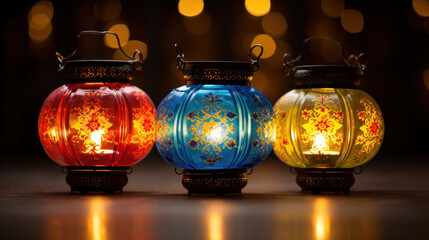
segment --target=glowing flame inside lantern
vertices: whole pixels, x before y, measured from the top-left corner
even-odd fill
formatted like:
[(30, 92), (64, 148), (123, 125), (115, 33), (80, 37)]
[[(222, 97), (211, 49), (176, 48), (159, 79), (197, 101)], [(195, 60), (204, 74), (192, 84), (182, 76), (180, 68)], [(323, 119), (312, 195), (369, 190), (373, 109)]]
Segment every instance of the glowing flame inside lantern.
[[(101, 143), (102, 136), (104, 132), (104, 130), (100, 129), (102, 130), (95, 130), (91, 135), (91, 142), (92, 140), (94, 144), (94, 148), (93, 149), (98, 153), (100, 153)], [(88, 151), (90, 150), (89, 148)]]
[(316, 154), (325, 154), (329, 151), (329, 147), (326, 143), (326, 140), (322, 133), (318, 133), (320, 134), (316, 135), (314, 143), (312, 146), (312, 148), (310, 151), (311, 153)]

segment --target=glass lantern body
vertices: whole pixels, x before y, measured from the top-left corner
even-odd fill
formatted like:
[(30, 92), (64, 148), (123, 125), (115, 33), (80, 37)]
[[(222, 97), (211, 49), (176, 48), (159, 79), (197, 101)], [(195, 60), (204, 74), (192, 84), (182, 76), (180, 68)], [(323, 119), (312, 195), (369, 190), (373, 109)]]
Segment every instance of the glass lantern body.
[(192, 170), (206, 170), (252, 168), (266, 158), (271, 151), (275, 140), (274, 113), (270, 102), (256, 89), (249, 86), (210, 84), (199, 84), (197, 85), (186, 85), (175, 89), (165, 97), (158, 107), (156, 127), (156, 145), (163, 158), (169, 163), (175, 167)]
[(362, 165), (372, 159), (378, 151), (382, 143), (384, 135), (384, 123), (381, 111), (375, 100), (363, 91), (355, 89), (339, 88), (307, 88), (293, 90), (287, 93), (278, 100), (274, 107), (276, 115), (277, 127), (276, 141), (274, 149), (274, 153), (284, 162), (293, 167), (302, 168), (351, 168)]
[(72, 83), (63, 85), (52, 92), (45, 101), (41, 110), (38, 123), (40, 139), (44, 149), (51, 159), (62, 166), (131, 166), (143, 159), (150, 152), (155, 140), (155, 120), (156, 110), (149, 96), (137, 87), (128, 83), (110, 82), (89, 82), (87, 83)]

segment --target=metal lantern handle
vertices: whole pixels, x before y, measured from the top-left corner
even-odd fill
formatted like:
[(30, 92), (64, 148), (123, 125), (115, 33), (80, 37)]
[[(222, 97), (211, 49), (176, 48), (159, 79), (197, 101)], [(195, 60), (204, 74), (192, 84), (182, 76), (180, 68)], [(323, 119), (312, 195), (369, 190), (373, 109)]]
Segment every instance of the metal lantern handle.
[[(130, 62), (134, 64), (134, 69), (136, 70), (140, 70), (142, 69), (143, 61), (143, 54), (137, 49), (136, 48), (132, 56), (128, 55), (123, 49), (121, 46), (119, 37), (116, 33), (108, 31), (97, 31), (89, 30), (85, 31), (81, 31), (77, 37), (78, 41), (82, 35), (105, 35), (110, 34), (114, 36), (116, 38), (118, 46), (123, 55), (132, 60)], [(69, 55), (70, 56), (64, 57), (58, 52), (56, 52), (56, 56), (59, 62), (59, 71), (63, 71), (66, 61), (70, 59), (75, 55), (77, 51), (77, 46), (76, 49)], [(137, 60), (136, 56), (137, 54), (138, 58)]]
[(357, 56), (353, 55), (351, 55), (347, 58), (345, 57), (344, 50), (344, 45), (342, 41), (336, 38), (322, 37), (311, 37), (306, 39), (305, 39), (301, 45), (301, 53), (298, 57), (294, 58), (292, 58), (292, 56), (287, 53), (284, 54), (284, 59), (283, 70), (288, 76), (292, 74), (296, 69), (295, 68), (296, 64), (300, 62), (302, 59), (302, 54), (305, 47), (310, 41), (318, 40), (329, 41), (335, 41), (339, 43), (341, 45), (342, 57), (343, 60), (347, 65), (352, 66), (357, 68), (358, 74), (363, 75), (364, 75), (365, 71), (367, 67), (367, 63), (365, 62), (361, 62), (363, 61), (362, 57), (367, 55), (364, 53), (362, 53)]
[[(262, 45), (258, 44), (252, 46), (249, 51), (249, 59), (252, 65), (252, 69), (254, 73), (255, 72), (259, 70), (259, 63), (258, 65), (259, 60), (263, 53), (263, 49)], [(260, 52), (255, 59), (252, 57), (252, 53), (255, 48), (256, 48), (258, 47), (260, 48)]]
[(182, 71), (184, 70), (186, 63), (184, 55), (184, 53), (181, 47), (176, 43), (175, 45), (174, 43), (174, 47), (178, 55), (177, 56), (177, 68)]

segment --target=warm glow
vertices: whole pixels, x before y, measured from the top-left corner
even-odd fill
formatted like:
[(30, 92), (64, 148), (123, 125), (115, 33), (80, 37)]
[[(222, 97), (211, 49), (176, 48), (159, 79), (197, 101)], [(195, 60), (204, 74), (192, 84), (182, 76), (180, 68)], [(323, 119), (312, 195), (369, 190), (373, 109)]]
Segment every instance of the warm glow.
[(312, 148), (310, 151), (314, 154), (327, 154), (325, 153), (329, 150), (329, 146), (326, 144), (326, 140), (323, 134), (319, 133), (315, 138), (314, 143), (312, 146)]
[(427, 70), (424, 70), (423, 75), (423, 79), (424, 83), (428, 90), (429, 90), (429, 69), (425, 69)]
[(204, 1), (202, 0), (180, 0), (178, 4), (178, 10), (181, 15), (188, 17), (194, 17), (198, 15), (203, 11), (204, 7)]
[(52, 26), (50, 22), (45, 28), (38, 30), (32, 28), (32, 24), (30, 23), (29, 31), (29, 35), (31, 40), (36, 43), (41, 43), (48, 39), (51, 34), (52, 30)]
[(35, 15), (40, 14), (46, 15), (48, 17), (49, 21), (52, 19), (54, 11), (53, 4), (49, 1), (39, 1), (32, 7), (28, 15), (28, 22), (30, 22)]
[(225, 212), (224, 205), (220, 204), (222, 203), (216, 201), (213, 204), (207, 205), (206, 219), (208, 229), (207, 234), (208, 232), (208, 238), (206, 239), (213, 240), (222, 240), (223, 238), (223, 219)]
[(353, 9), (348, 9), (344, 11), (343, 11), (341, 15), (341, 23), (343, 27), (347, 32), (352, 33), (358, 33), (362, 31), (364, 26), (364, 19), (362, 14), (359, 10)]
[(88, 226), (90, 234), (91, 234), (90, 239), (95, 240), (101, 240), (106, 239), (105, 217), (105, 203), (103, 199), (98, 197), (91, 199), (90, 206), (90, 215), (88, 223)]
[[(128, 29), (127, 25), (123, 24), (117, 24), (110, 27), (108, 31), (116, 33), (118, 36), (120, 41), (121, 47), (124, 47), (127, 43), (129, 39), (130, 35), (129, 29)], [(112, 35), (108, 34), (106, 36), (105, 34), (104, 42), (107, 47), (114, 48), (118, 48), (118, 45), (116, 37)]]
[(28, 14), (28, 18), (29, 30), (28, 28), (30, 38), (33, 42), (38, 44), (42, 43), (48, 39), (52, 32), (51, 20), (53, 16), (53, 6), (51, 2), (47, 1), (38, 1), (32, 8)]
[(209, 131), (208, 135), (209, 137), (212, 141), (216, 142), (220, 139), (222, 138), (223, 134), (222, 128), (221, 128), (219, 124), (218, 126), (211, 129)]
[(340, 17), (342, 12), (344, 11), (344, 4), (343, 0), (321, 0), (321, 7), (323, 11), (327, 16), (332, 17)]
[(283, 15), (279, 13), (275, 12), (272, 12), (263, 17), (262, 22), (262, 26), (265, 32), (273, 36), (279, 37), (285, 33), (287, 29), (287, 22)]
[(245, 2), (244, 2), (246, 10), (252, 15), (258, 17), (263, 16), (269, 13), (270, 11), (271, 5), (271, 1), (269, 0), (245, 0)]
[[(143, 59), (146, 59), (148, 54), (148, 48), (147, 44), (141, 41), (137, 40), (129, 40), (126, 45), (122, 47), (125, 52), (130, 56), (133, 56), (135, 50), (138, 49), (143, 55)], [(114, 53), (113, 55), (113, 59), (118, 60), (131, 60), (123, 54), (120, 50), (121, 49), (117, 49)]]
[(106, 1), (100, 0), (95, 3), (94, 8), (94, 12), (95, 16), (102, 20), (107, 21), (113, 20), (119, 17), (121, 13), (121, 2), (118, 0), (110, 0)]
[(262, 55), (261, 58), (265, 59), (270, 57), (274, 55), (276, 48), (276, 44), (273, 38), (270, 36), (266, 34), (260, 34), (256, 36), (255, 36), (252, 41), (251, 46), (253, 46), (256, 44), (261, 44), (264, 50)]
[(413, 8), (416, 13), (423, 17), (429, 17), (429, 0), (413, 0), (412, 3)]
[(329, 239), (330, 223), (329, 221), (328, 202), (326, 199), (322, 198), (318, 198), (315, 202), (315, 214), (313, 218), (315, 239), (320, 240), (322, 240)]

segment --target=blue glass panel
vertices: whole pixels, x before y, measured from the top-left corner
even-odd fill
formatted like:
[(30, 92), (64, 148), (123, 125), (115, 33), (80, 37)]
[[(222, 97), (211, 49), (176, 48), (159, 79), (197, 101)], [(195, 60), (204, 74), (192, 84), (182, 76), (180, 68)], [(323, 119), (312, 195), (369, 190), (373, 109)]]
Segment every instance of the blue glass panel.
[(163, 158), (169, 163), (177, 167), (187, 169), (217, 169), (252, 168), (266, 158), (272, 149), (275, 138), (275, 132), (273, 119), (274, 115), (271, 104), (259, 91), (252, 87), (231, 85), (188, 85), (173, 90), (160, 104), (157, 111), (157, 135), (156, 145)]

